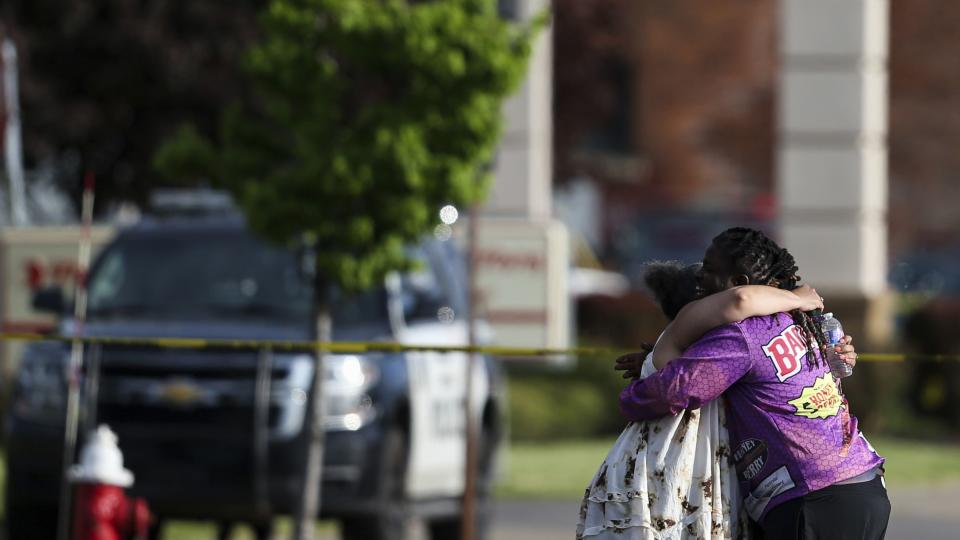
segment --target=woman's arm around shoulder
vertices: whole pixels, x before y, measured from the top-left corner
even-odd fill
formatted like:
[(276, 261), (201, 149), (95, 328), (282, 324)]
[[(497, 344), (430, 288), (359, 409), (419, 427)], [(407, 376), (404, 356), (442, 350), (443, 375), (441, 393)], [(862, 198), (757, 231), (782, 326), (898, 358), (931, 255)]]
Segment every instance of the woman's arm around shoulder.
[(766, 315), (798, 309), (805, 311), (823, 308), (822, 299), (813, 288), (805, 285), (791, 291), (760, 285), (746, 285), (732, 288), (703, 298), (687, 304), (665, 330), (653, 353), (654, 365), (659, 369), (675, 358), (680, 356), (685, 349), (711, 329), (727, 324), (734, 323), (753, 316)]

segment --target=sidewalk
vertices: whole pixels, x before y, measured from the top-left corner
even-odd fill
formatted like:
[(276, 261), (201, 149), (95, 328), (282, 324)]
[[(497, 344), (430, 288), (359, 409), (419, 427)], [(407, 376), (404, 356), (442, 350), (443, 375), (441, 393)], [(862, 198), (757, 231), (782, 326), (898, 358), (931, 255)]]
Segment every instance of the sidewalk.
[[(960, 481), (936, 486), (912, 486), (904, 487), (888, 486), (893, 509), (886, 540), (959, 540), (960, 534)], [(545, 540), (572, 539), (579, 501), (502, 501), (498, 502), (491, 540)]]
[[(893, 509), (886, 540), (959, 540), (960, 534), (960, 481), (941, 485), (927, 486), (888, 487)], [(507, 500), (498, 500), (495, 510), (495, 519), (489, 540), (560, 540), (573, 539), (579, 501)], [(410, 540), (424, 540), (428, 537), (420, 524), (413, 524)], [(338, 540), (335, 528), (326, 531), (320, 536), (320, 540)]]
[(892, 506), (892, 513), (887, 536), (887, 540), (955, 540), (960, 538), (960, 506), (957, 502), (960, 498), (960, 483), (955, 482), (941, 485), (897, 487), (888, 485)]
[[(960, 526), (960, 482), (939, 485), (899, 487), (887, 484), (887, 486), (893, 507), (894, 516), (900, 515), (915, 518), (930, 518), (956, 522)], [(960, 539), (960, 529), (956, 537)]]

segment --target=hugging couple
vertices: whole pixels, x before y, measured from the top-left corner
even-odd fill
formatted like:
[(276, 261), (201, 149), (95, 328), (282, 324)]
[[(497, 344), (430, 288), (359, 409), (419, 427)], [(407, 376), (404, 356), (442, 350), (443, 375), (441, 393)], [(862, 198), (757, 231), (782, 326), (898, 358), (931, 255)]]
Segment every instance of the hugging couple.
[(857, 358), (848, 336), (830, 352), (820, 345), (828, 343), (811, 311), (823, 309), (823, 299), (809, 286), (800, 286), (794, 257), (759, 231), (733, 227), (714, 238), (700, 265), (652, 264), (644, 279), (670, 322), (651, 351), (621, 357), (616, 364), (632, 381), (620, 395), (620, 410), (630, 423), (613, 446), (584, 494), (577, 529), (577, 540), (718, 539), (763, 539), (770, 540), (883, 539), (891, 508), (883, 479), (883, 461), (862, 434), (827, 360), (832, 354), (852, 366)]

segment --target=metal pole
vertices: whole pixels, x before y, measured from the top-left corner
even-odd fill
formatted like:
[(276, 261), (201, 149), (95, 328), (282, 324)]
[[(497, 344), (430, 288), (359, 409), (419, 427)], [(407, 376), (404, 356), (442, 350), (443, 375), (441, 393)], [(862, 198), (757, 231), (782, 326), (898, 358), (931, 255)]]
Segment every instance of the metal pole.
[(58, 508), (58, 540), (68, 540), (71, 516), (72, 497), (68, 473), (73, 463), (76, 445), (79, 416), (79, 380), (83, 366), (84, 345), (81, 339), (85, 322), (87, 295), (86, 284), (86, 276), (91, 254), (91, 229), (94, 199), (94, 178), (91, 172), (86, 174), (82, 202), (82, 226), (78, 252), (76, 290), (74, 312), (75, 323), (70, 358), (66, 374), (68, 390), (59, 510)]
[(294, 540), (313, 540), (316, 520), (320, 509), (325, 429), (326, 405), (324, 395), (324, 386), (325, 376), (324, 369), (326, 357), (329, 352), (327, 345), (332, 339), (332, 320), (330, 310), (328, 289), (323, 280), (316, 280), (317, 293), (316, 327), (316, 359), (313, 387), (309, 403), (308, 448), (300, 500), (294, 525)]
[(254, 458), (254, 490), (258, 517), (265, 517), (269, 518), (271, 513), (268, 490), (269, 413), (271, 386), (271, 375), (273, 356), (272, 347), (264, 347), (258, 352), (255, 390), (254, 419), (254, 446), (253, 450)]
[(87, 433), (91, 430), (95, 429), (97, 425), (98, 407), (98, 402), (102, 357), (102, 344), (92, 344), (89, 349), (84, 384), (84, 405), (80, 411), (81, 421), (79, 424), (81, 428), (79, 433)]
[[(466, 360), (466, 388), (464, 406), (466, 449), (465, 454), (464, 489), (462, 507), (461, 540), (474, 540), (476, 528), (477, 455), (478, 425), (477, 416), (473, 413), (474, 391), (474, 375), (477, 353), (468, 353)], [(470, 211), (470, 218), (468, 222), (468, 240), (467, 244), (468, 258), (468, 345), (477, 346), (476, 323), (477, 309), (476, 305), (478, 297), (476, 289), (476, 265), (477, 234), (479, 214), (479, 206), (473, 206)]]
[(4, 74), (3, 79), (6, 114), (6, 122), (4, 138), (6, 168), (10, 187), (9, 199), (11, 204), (12, 222), (14, 226), (26, 226), (29, 221), (26, 207), (24, 174), (22, 160), (21, 125), (18, 92), (17, 51), (13, 42), (8, 38), (3, 40), (2, 47), (2, 59)]
[[(323, 389), (325, 359), (327, 351), (318, 344), (316, 366), (313, 384), (314, 390), (311, 394), (309, 447), (299, 512), (295, 532), (295, 540), (314, 540), (314, 526), (320, 508), (325, 427), (324, 425), (325, 413)], [(318, 316), (318, 338), (320, 343), (328, 343), (330, 334), (330, 318), (328, 313)]]

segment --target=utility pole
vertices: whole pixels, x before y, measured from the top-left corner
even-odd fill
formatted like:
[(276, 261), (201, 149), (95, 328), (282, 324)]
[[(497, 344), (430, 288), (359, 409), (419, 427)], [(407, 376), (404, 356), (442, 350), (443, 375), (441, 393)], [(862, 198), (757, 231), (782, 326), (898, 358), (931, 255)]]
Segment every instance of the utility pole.
[(11, 39), (5, 38), (0, 46), (0, 55), (2, 55), (4, 108), (6, 112), (6, 119), (4, 131), (4, 154), (7, 176), (9, 180), (9, 197), (11, 205), (12, 221), (15, 226), (24, 226), (29, 224), (26, 206), (24, 175), (22, 160), (21, 132), (16, 48)]

